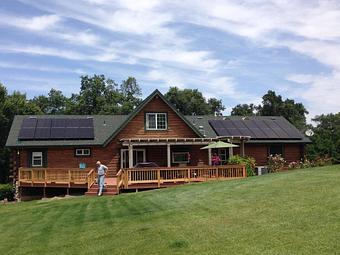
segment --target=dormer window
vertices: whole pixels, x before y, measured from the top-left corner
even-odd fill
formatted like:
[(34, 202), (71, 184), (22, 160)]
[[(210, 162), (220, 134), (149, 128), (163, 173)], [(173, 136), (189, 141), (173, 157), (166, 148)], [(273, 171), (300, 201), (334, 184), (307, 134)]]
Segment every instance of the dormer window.
[(146, 113), (146, 130), (167, 130), (167, 114), (165, 113)]

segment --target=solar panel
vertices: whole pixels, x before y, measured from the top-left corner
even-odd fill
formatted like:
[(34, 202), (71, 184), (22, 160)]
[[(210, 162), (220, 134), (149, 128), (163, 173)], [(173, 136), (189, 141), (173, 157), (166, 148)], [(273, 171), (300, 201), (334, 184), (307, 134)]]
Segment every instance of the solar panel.
[(234, 119), (232, 118), (224, 120), (212, 120), (208, 122), (216, 132), (218, 136), (250, 136), (255, 139), (300, 139), (303, 137), (299, 131), (291, 124), (283, 118), (281, 117), (270, 118), (266, 117), (256, 117), (252, 118), (250, 117), (246, 119)]
[(79, 119), (66, 119), (66, 127), (79, 127)]
[(65, 127), (52, 127), (51, 130), (51, 139), (64, 139), (65, 137)]
[(36, 127), (37, 119), (35, 118), (25, 118), (22, 123), (22, 128), (34, 128)]
[(85, 119), (79, 119), (79, 125), (77, 126), (82, 127), (93, 127), (93, 120), (92, 118), (89, 118)]
[(78, 130), (78, 138), (81, 139), (93, 139), (94, 137), (94, 135), (93, 128), (88, 128), (80, 127)]
[(52, 119), (52, 128), (55, 127), (65, 127), (66, 125), (66, 119), (62, 118), (60, 119)]
[(77, 127), (69, 127), (65, 128), (65, 134), (64, 132), (65, 138), (66, 139), (79, 139), (78, 129), (80, 128)]
[(51, 119), (39, 118), (38, 120), (37, 118), (37, 123), (36, 127), (39, 128), (45, 127), (46, 128), (50, 128), (51, 126)]
[(50, 134), (51, 130), (50, 128), (39, 128), (37, 127), (35, 131), (35, 133), (34, 138), (37, 139), (48, 139), (50, 138)]
[(76, 139), (94, 139), (94, 127), (92, 118), (78, 118), (80, 119), (70, 118), (27, 118), (23, 119), (22, 126), (19, 132), (18, 140), (39, 140)]
[(18, 138), (20, 140), (32, 140), (34, 138), (35, 128), (21, 128), (19, 133)]

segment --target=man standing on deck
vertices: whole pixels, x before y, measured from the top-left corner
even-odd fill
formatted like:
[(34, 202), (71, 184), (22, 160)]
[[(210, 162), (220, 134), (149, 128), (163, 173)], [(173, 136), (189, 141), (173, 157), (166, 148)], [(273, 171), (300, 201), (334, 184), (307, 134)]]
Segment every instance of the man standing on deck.
[(96, 163), (98, 179), (97, 184), (98, 182), (99, 189), (98, 196), (101, 196), (102, 194), (103, 188), (105, 183), (105, 179), (106, 173), (108, 169), (108, 167), (100, 163), (102, 162), (98, 161)]

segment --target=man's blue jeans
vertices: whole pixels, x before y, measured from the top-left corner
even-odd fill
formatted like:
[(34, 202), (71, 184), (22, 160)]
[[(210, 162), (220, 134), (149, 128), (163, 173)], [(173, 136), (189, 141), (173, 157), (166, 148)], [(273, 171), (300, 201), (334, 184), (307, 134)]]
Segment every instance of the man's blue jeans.
[(99, 194), (101, 194), (105, 183), (105, 175), (99, 175), (98, 178)]

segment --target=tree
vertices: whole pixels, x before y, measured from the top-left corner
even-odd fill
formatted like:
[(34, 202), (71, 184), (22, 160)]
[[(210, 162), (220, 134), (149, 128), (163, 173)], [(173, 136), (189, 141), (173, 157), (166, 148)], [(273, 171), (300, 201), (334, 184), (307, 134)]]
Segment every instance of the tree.
[(262, 97), (262, 104), (257, 106), (253, 104), (239, 104), (232, 108), (231, 115), (250, 116), (258, 115), (261, 116), (282, 116), (286, 118), (290, 122), (300, 130), (304, 130), (306, 127), (306, 115), (308, 112), (302, 103), (295, 103), (295, 101), (291, 99), (287, 99), (283, 101), (282, 96), (277, 94), (274, 91), (270, 90)]
[(225, 109), (225, 106), (223, 105), (222, 100), (219, 100), (215, 98), (209, 98), (208, 100), (208, 104), (210, 108), (211, 112), (212, 112), (216, 115), (222, 115), (222, 111), (226, 110)]
[(72, 94), (70, 98), (64, 101), (65, 103), (65, 112), (68, 114), (85, 114), (89, 115), (94, 114), (130, 114), (136, 106), (141, 102), (141, 90), (135, 78), (130, 77), (126, 80), (123, 80), (120, 86), (111, 79), (107, 79), (104, 75), (95, 75), (91, 77), (86, 75), (87, 76), (81, 76), (81, 86), (79, 94)]
[(40, 114), (42, 113), (39, 107), (31, 101), (27, 100), (26, 95), (19, 92), (14, 92), (9, 96), (6, 89), (0, 82), (0, 182), (9, 182), (9, 160), (10, 150), (4, 147), (8, 136), (9, 131), (15, 115), (36, 114)]
[(251, 103), (252, 104), (239, 104), (232, 108), (231, 115), (238, 116), (252, 116), (256, 115), (257, 110), (257, 106)]
[(105, 99), (104, 94), (106, 87), (106, 79), (104, 75), (95, 75), (92, 77), (86, 75), (81, 77), (81, 84), (79, 96), (77, 97), (78, 109), (78, 113), (87, 115), (96, 114), (100, 113), (104, 107), (105, 103)]
[(120, 92), (122, 95), (121, 114), (128, 114), (133, 111), (133, 110), (137, 105), (141, 103), (141, 98), (142, 94), (141, 89), (136, 80), (134, 77), (128, 77), (128, 79), (127, 80), (123, 80), (120, 86)]
[(326, 157), (327, 156), (332, 158), (335, 163), (340, 163), (340, 112), (336, 114), (330, 114), (317, 116), (313, 119), (311, 119), (317, 123), (316, 127), (311, 127), (314, 133), (314, 135), (310, 137), (312, 143), (307, 146), (307, 154), (310, 158), (314, 158), (318, 156)]
[(41, 95), (35, 97), (30, 101), (36, 104), (41, 110), (44, 114), (60, 114), (65, 113), (66, 104), (67, 98), (63, 95), (61, 91), (52, 88), (48, 94), (48, 96)]
[(170, 87), (169, 91), (164, 95), (170, 103), (184, 115), (190, 115), (194, 114), (199, 115), (216, 114), (214, 113), (220, 114), (225, 108), (223, 105), (221, 100), (217, 100), (216, 98), (212, 98), (207, 101), (205, 97), (196, 89), (185, 89), (181, 90), (176, 87)]
[(258, 115), (265, 116), (283, 116), (295, 126), (301, 130), (305, 129), (306, 125), (306, 115), (308, 112), (302, 103), (295, 103), (295, 101), (291, 99), (287, 99), (283, 101), (281, 96), (276, 94), (274, 91), (270, 90), (261, 98), (263, 99), (262, 104), (258, 106)]

